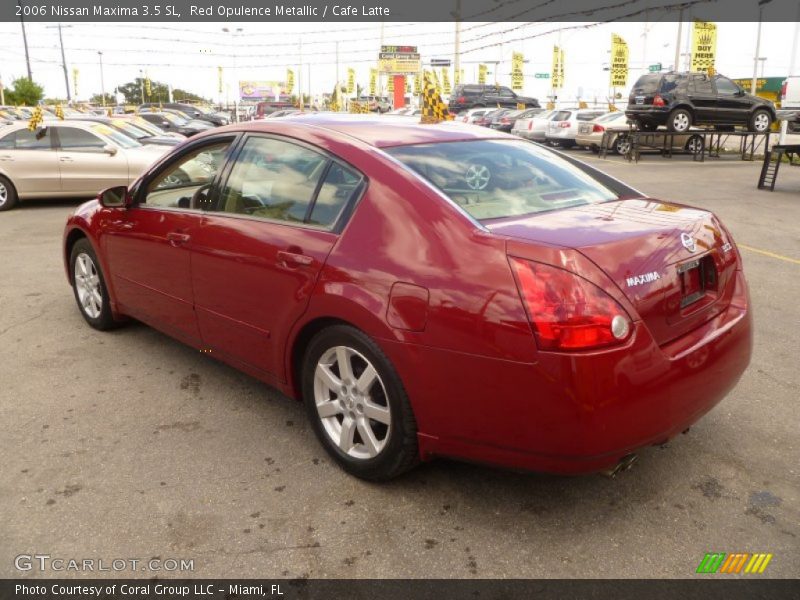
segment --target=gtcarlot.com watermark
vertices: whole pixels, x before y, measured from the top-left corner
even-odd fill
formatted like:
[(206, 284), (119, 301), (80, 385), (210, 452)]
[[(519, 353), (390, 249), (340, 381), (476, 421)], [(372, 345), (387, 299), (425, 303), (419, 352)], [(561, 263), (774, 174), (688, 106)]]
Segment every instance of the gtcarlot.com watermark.
[(115, 558), (111, 559), (97, 558), (75, 558), (53, 557), (47, 554), (20, 554), (15, 557), (14, 566), (18, 571), (59, 572), (122, 572), (126, 571), (139, 572), (143, 571), (152, 572), (194, 572), (194, 559), (152, 557), (148, 559), (128, 558)]

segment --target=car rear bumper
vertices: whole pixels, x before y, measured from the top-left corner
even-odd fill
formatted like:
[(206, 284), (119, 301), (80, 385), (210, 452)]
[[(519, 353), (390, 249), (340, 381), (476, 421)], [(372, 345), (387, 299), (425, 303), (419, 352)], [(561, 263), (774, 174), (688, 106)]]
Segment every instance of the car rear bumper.
[(648, 122), (658, 125), (665, 125), (670, 111), (666, 107), (655, 107), (646, 105), (638, 106), (629, 104), (624, 113), (628, 119)]
[(752, 324), (747, 286), (739, 271), (734, 298), (729, 308), (693, 332), (659, 348), (641, 321), (636, 324), (633, 336), (623, 348), (592, 353), (571, 354), (539, 353), (540, 360), (534, 364), (513, 362), (388, 341), (386, 350), (405, 383), (418, 422), (421, 457), (445, 456), (515, 468), (569, 474), (596, 472), (615, 466), (621, 458), (644, 447), (661, 444), (685, 430), (715, 406), (734, 387), (749, 364), (752, 346)]

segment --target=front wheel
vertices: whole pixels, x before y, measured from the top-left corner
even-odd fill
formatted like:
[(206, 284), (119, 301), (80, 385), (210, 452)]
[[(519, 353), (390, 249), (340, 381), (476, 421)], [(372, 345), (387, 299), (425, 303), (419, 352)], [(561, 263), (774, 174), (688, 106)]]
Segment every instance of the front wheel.
[(629, 137), (625, 135), (620, 135), (613, 141), (613, 149), (614, 153), (623, 156), (627, 156), (631, 150), (631, 141)]
[(704, 149), (704, 140), (702, 136), (698, 135), (692, 135), (687, 141), (685, 145), (685, 149), (694, 155), (702, 153)]
[(70, 260), (70, 274), (75, 298), (82, 315), (89, 325), (98, 330), (106, 330), (114, 328), (117, 324), (112, 315), (107, 287), (98, 259), (89, 241), (84, 238), (75, 243), (72, 250)]
[(13, 208), (17, 204), (18, 198), (15, 190), (12, 184), (7, 178), (0, 176), (0, 211), (9, 210)]
[(768, 131), (772, 124), (772, 118), (769, 112), (763, 109), (760, 109), (755, 111), (751, 117), (749, 124), (749, 129), (758, 133), (764, 133)]
[(688, 131), (692, 124), (692, 115), (687, 109), (676, 109), (670, 113), (668, 121), (668, 129), (673, 132), (682, 133)]
[(351, 474), (367, 480), (380, 481), (396, 477), (414, 466), (419, 461), (415, 419), (402, 383), (391, 363), (374, 341), (362, 332), (348, 325), (337, 325), (322, 330), (310, 343), (303, 360), (302, 379), (302, 391), (309, 419), (318, 438), (326, 450), (341, 467)]

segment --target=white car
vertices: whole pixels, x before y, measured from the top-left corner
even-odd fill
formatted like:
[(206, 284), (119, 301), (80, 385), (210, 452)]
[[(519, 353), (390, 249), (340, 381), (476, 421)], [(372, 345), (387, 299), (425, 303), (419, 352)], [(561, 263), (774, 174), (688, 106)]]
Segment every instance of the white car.
[(545, 137), (549, 121), (559, 110), (548, 110), (538, 114), (531, 118), (521, 119), (517, 120), (515, 124), (512, 128), (511, 133), (527, 139), (539, 142), (545, 141)]
[(606, 111), (597, 109), (564, 109), (556, 111), (547, 124), (547, 128), (545, 138), (548, 143), (565, 148), (575, 146), (579, 123), (591, 121), (603, 115)]
[(464, 111), (458, 114), (456, 120), (466, 123), (473, 123), (479, 118), (496, 109), (492, 107), (478, 107), (480, 108), (475, 108)]

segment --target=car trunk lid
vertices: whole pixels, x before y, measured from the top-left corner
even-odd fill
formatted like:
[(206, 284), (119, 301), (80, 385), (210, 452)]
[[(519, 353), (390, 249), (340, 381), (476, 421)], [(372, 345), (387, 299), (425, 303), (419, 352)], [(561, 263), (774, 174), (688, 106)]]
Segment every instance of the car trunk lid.
[(494, 233), (518, 239), (575, 249), (602, 269), (632, 304), (658, 344), (663, 345), (689, 332), (726, 308), (733, 292), (734, 274), (737, 264), (737, 254), (727, 233), (713, 213), (706, 211), (649, 199), (625, 199), (514, 218), (499, 219), (483, 222)]

